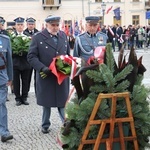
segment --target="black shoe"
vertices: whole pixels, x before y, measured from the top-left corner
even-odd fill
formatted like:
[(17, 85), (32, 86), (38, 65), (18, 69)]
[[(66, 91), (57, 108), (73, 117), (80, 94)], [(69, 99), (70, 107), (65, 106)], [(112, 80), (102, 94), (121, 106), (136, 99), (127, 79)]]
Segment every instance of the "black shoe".
[(16, 106), (19, 106), (23, 103), (21, 101), (16, 101)]
[(22, 101), (22, 104), (27, 105), (28, 105), (30, 104), (26, 101)]
[(43, 129), (41, 130), (43, 134), (45, 134), (49, 133), (49, 130), (45, 128), (41, 128)]
[(12, 140), (13, 138), (13, 136), (12, 135), (9, 135), (5, 136), (1, 136), (1, 141), (3, 142), (7, 142), (8, 140)]

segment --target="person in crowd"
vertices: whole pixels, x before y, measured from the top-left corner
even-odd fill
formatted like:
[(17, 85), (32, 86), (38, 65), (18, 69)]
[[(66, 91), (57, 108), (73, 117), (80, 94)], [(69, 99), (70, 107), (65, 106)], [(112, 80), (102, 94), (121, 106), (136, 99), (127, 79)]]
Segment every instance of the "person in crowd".
[(129, 48), (130, 50), (132, 46), (135, 46), (134, 41), (136, 32), (134, 26), (133, 25), (129, 25), (130, 34), (129, 43)]
[[(56, 76), (49, 70), (49, 66), (53, 60), (53, 58), (58, 56), (61, 55), (70, 55), (70, 49), (66, 34), (62, 31), (59, 30), (60, 20), (61, 18), (58, 16), (50, 16), (45, 19), (46, 23), (46, 28), (42, 31), (33, 36), (28, 54), (28, 61), (31, 65), (36, 71), (36, 92), (37, 104), (41, 106), (43, 106), (42, 123), (42, 128), (41, 130), (44, 134), (49, 133), (49, 128), (51, 124), (50, 119), (51, 111), (51, 107), (57, 107), (62, 122), (64, 122), (65, 116), (64, 110), (66, 101), (69, 93), (69, 78), (65, 79), (60, 85), (58, 84)], [(42, 77), (45, 76), (45, 78)]]
[(146, 32), (147, 34), (147, 40), (146, 38), (147, 43), (146, 47), (149, 47), (150, 43), (150, 26), (147, 26)]
[[(26, 19), (27, 27), (24, 31), (24, 34), (31, 37), (31, 39), (33, 35), (38, 32), (38, 31), (35, 26), (36, 20), (33, 18), (31, 17)], [(31, 66), (30, 75), (28, 81), (29, 82), (28, 85), (28, 93), (30, 91), (30, 87), (32, 75), (33, 69)], [(36, 88), (36, 85), (34, 81), (34, 87)], [(35, 81), (35, 71), (34, 73), (34, 79)]]
[(6, 29), (6, 30), (8, 33), (9, 34), (13, 33), (15, 31), (12, 26), (8, 26)]
[(107, 30), (105, 25), (102, 25), (101, 30), (101, 32), (105, 33), (106, 34), (107, 34)]
[(122, 47), (123, 40), (122, 37), (123, 31), (122, 27), (118, 24), (116, 24), (116, 38), (118, 45), (118, 50), (119, 52)]
[(3, 142), (7, 142), (9, 140), (13, 139), (13, 137), (10, 133), (9, 129), (8, 128), (8, 123), (7, 119), (8, 119), (6, 103), (8, 91), (8, 86), (12, 84), (11, 83), (13, 79), (13, 71), (12, 56), (11, 45), (9, 37), (5, 35), (1, 34), (0, 35), (0, 131), (1, 141)]
[(138, 32), (138, 36), (139, 48), (143, 48), (143, 44), (145, 33), (145, 31), (143, 27), (141, 25), (140, 27), (137, 32)]
[[(10, 33), (6, 30), (4, 28), (5, 19), (4, 18), (0, 16), (0, 34), (3, 34), (8, 36), (9, 34)], [(12, 82), (10, 86), (12, 92), (13, 94), (13, 87)], [(8, 101), (9, 101), (8, 97), (7, 100)]]
[(107, 36), (106, 34), (99, 31), (98, 32), (99, 22), (98, 24), (99, 20), (99, 17), (95, 16), (89, 16), (85, 18), (86, 22), (86, 31), (84, 33), (77, 36), (75, 42), (73, 56), (77, 57), (81, 57), (82, 58), (86, 61), (92, 56), (94, 55), (94, 51), (96, 47), (101, 46), (105, 46), (107, 42), (108, 37)]
[[(14, 74), (13, 81), (14, 95), (15, 93), (16, 106), (20, 106), (21, 104), (28, 105), (30, 104), (27, 102), (28, 90), (28, 80), (30, 75), (30, 71), (31, 69), (30, 65), (27, 60), (27, 52), (23, 52), (20, 54), (13, 54), (13, 70)], [(14, 33), (15, 35), (19, 35), (23, 36), (25, 35), (23, 29), (24, 31), (24, 18), (20, 17), (17, 17), (17, 18), (13, 20), (16, 22), (16, 29)]]
[(8, 33), (4, 28), (5, 19), (1, 16), (0, 17), (0, 34), (8, 35)]
[(107, 37), (108, 35), (108, 42), (112, 43), (112, 47), (114, 52), (115, 52), (115, 41), (116, 33), (116, 29), (115, 25), (111, 26), (108, 26)]
[(140, 44), (138, 38), (138, 29), (141, 27), (138, 25), (135, 26), (135, 31), (136, 43), (136, 49), (140, 47)]

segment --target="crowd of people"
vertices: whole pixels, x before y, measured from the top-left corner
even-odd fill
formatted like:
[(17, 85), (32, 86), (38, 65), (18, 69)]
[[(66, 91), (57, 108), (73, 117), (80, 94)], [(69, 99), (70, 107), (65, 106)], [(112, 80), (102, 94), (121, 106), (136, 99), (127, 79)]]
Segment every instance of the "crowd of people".
[[(135, 25), (121, 26), (118, 24), (114, 24), (116, 25), (102, 25), (101, 27), (99, 26), (97, 30), (102, 32), (106, 34), (108, 37), (108, 41), (106, 42), (110, 42), (112, 43), (113, 51), (116, 51), (115, 47), (119, 47), (118, 48), (119, 51), (122, 46), (122, 43), (126, 44), (125, 45), (125, 49), (131, 49), (132, 45), (133, 46), (137, 49), (141, 49), (150, 46), (150, 28), (149, 24), (148, 26)], [(68, 29), (64, 29), (64, 31), (68, 37), (69, 41), (69, 45), (70, 43), (72, 50), (73, 48), (76, 36), (75, 33), (71, 32), (72, 31), (72, 27), (69, 26)], [(82, 25), (82, 31), (80, 26), (79, 29), (80, 29), (78, 33), (80, 34), (85, 32), (84, 29), (84, 28)], [(74, 30), (76, 30), (75, 28)]]
[[(25, 30), (25, 19), (21, 17), (14, 19), (15, 24), (15, 28), (9, 28), (8, 31), (3, 28), (5, 21), (3, 17), (0, 17), (0, 113), (0, 129), (1, 141), (5, 142), (14, 138), (9, 132), (8, 128), (6, 103), (8, 90), (7, 88), (13, 80), (13, 91), (15, 96), (16, 106), (25, 105), (29, 105), (27, 99), (30, 88), (31, 76), (34, 69), (35, 92), (35, 96), (37, 101), (37, 104), (43, 107), (42, 119), (41, 132), (45, 134), (49, 133), (49, 129), (51, 124), (50, 118), (51, 114), (51, 107), (57, 107), (60, 118), (64, 123), (65, 119), (65, 105), (67, 98), (69, 94), (69, 77), (64, 80), (61, 84), (58, 84), (56, 76), (49, 70), (49, 66), (55, 57), (62, 55), (70, 55), (70, 49), (74, 49), (73, 54), (74, 57), (79, 57), (87, 61), (91, 55), (93, 56), (96, 48), (102, 46), (106, 46), (107, 41), (112, 43), (113, 52), (117, 44), (120, 51), (123, 43), (125, 42), (130, 50), (132, 45), (136, 45), (139, 49), (143, 47), (143, 41), (147, 38), (147, 46), (149, 45), (150, 29), (149, 27), (136, 26), (130, 25), (126, 28), (127, 27), (122, 27), (118, 24), (111, 26), (106, 27), (106, 26), (99, 27), (99, 17), (95, 16), (89, 16), (85, 18), (86, 23), (84, 32), (78, 35), (74, 36), (74, 32), (70, 32), (66, 33), (59, 29), (61, 17), (57, 16), (48, 16), (45, 20), (46, 26), (43, 30), (39, 31), (36, 29), (35, 24), (36, 20), (32, 17), (26, 19), (27, 28)], [(25, 35), (31, 37), (31, 43), (29, 47), (29, 51), (24, 53), (14, 54), (11, 48), (11, 42), (9, 36), (12, 33), (16, 35)]]

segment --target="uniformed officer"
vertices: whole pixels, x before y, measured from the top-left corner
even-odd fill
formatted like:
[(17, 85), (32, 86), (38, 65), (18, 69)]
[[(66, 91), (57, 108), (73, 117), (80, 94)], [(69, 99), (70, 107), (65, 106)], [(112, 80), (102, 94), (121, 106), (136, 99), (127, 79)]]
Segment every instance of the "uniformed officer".
[[(31, 37), (36, 33), (39, 31), (35, 28), (35, 24), (36, 20), (34, 18), (30, 17), (26, 19), (27, 27), (24, 31), (24, 34)], [(30, 85), (32, 76), (33, 68), (31, 68), (30, 73), (29, 79), (28, 82), (29, 82), (28, 85), (28, 91), (30, 91)], [(36, 85), (34, 81), (34, 84), (34, 85), (36, 89)], [(34, 79), (35, 81), (35, 72), (34, 74)]]
[[(8, 37), (8, 31), (4, 29), (5, 18), (4, 20), (4, 18), (0, 16), (0, 34), (7, 35)], [(10, 86), (11, 88), (12, 91), (12, 85)], [(7, 100), (8, 101), (9, 101), (8, 97)]]
[(0, 16), (0, 34), (8, 35), (8, 33), (4, 28), (5, 19), (4, 18)]
[(24, 31), (24, 35), (25, 34), (32, 37), (34, 34), (38, 32), (39, 31), (35, 28), (35, 24), (36, 20), (34, 18), (30, 17), (26, 19), (27, 27)]
[[(22, 104), (27, 105), (29, 105), (28, 101), (27, 103), (28, 89), (28, 81), (30, 73), (30, 70), (31, 68), (27, 60), (27, 52), (25, 52), (20, 55), (16, 54), (13, 54), (13, 65), (14, 75), (13, 82), (15, 98), (16, 102), (16, 105), (19, 106)], [(16, 24), (16, 29), (15, 34), (18, 35), (24, 35), (23, 28), (24, 30), (24, 18), (20, 17), (19, 17), (15, 19), (14, 20)]]
[[(28, 60), (31, 65), (36, 71), (36, 92), (37, 104), (43, 106), (42, 125), (42, 132), (45, 133), (49, 133), (50, 121), (51, 107), (57, 107), (58, 109), (59, 114), (62, 120), (63, 122), (64, 120), (64, 109), (65, 105), (69, 92), (69, 78), (65, 79), (60, 86), (59, 84), (58, 84), (56, 76), (49, 70), (49, 66), (53, 60), (54, 57), (61, 55), (70, 55), (70, 50), (69, 45), (66, 34), (62, 31), (59, 30), (60, 20), (61, 18), (57, 16), (50, 16), (45, 19), (46, 23), (46, 28), (42, 31), (33, 36), (32, 39), (28, 55)], [(47, 77), (43, 79), (42, 77), (43, 75), (47, 76)]]
[(8, 86), (12, 84), (11, 83), (13, 78), (13, 71), (12, 56), (10, 40), (8, 36), (0, 34), (0, 131), (1, 141), (4, 142), (8, 141), (9, 140), (13, 139), (13, 137), (10, 133), (8, 129), (7, 113), (6, 102), (8, 91)]
[(80, 57), (83, 58), (86, 62), (89, 58), (90, 57), (94, 55), (94, 51), (96, 47), (101, 46), (105, 46), (107, 42), (108, 37), (107, 36), (106, 34), (99, 31), (98, 32), (99, 22), (98, 24), (99, 20), (99, 17), (95, 16), (89, 16), (85, 18), (86, 22), (86, 32), (76, 37), (76, 39), (74, 47), (74, 51), (73, 56), (78, 57)]

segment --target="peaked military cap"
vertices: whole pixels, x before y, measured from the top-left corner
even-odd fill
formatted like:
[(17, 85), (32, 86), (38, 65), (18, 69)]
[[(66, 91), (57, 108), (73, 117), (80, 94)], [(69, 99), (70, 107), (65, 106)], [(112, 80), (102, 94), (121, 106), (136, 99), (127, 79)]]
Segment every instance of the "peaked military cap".
[(31, 18), (27, 18), (26, 21), (27, 23), (31, 23), (34, 24), (36, 20), (34, 18), (30, 17)]
[(87, 16), (85, 19), (87, 23), (99, 23), (97, 22), (101, 19), (99, 17), (95, 16)]
[(24, 21), (25, 19), (21, 17), (17, 17), (19, 18), (14, 19), (15, 23), (19, 24), (20, 23), (24, 23)]
[(59, 23), (61, 18), (57, 16), (49, 16), (44, 20), (48, 23)]

